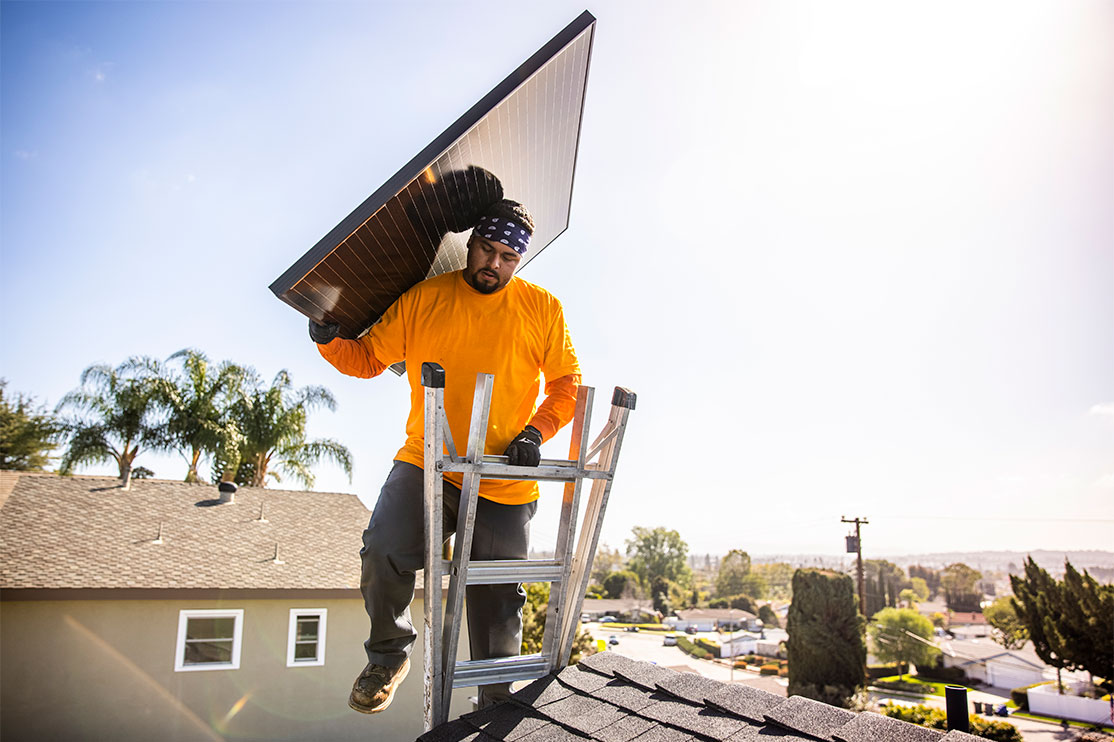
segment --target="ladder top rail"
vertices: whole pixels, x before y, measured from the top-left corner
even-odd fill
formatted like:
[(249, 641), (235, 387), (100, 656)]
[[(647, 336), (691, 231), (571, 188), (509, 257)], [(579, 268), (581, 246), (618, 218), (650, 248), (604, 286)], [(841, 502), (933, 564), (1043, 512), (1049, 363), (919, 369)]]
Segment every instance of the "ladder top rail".
[(421, 382), (423, 387), (438, 388), (445, 388), (445, 372), (442, 366), (434, 362), (423, 362), (421, 366)]
[(613, 405), (631, 410), (634, 410), (636, 406), (637, 396), (635, 392), (627, 388), (615, 386), (613, 394), (612, 401)]

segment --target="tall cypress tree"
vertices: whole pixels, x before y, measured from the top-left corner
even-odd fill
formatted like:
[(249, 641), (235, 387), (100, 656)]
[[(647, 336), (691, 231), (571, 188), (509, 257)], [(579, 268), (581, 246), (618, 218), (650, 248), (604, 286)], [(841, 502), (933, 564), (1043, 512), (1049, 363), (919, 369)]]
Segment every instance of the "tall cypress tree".
[(1114, 682), (1114, 587), (1101, 585), (1086, 571), (1081, 575), (1069, 562), (1065, 561), (1065, 574), (1061, 589), (1064, 597), (1063, 612), (1058, 623), (1060, 633), (1064, 641), (1067, 665), (1073, 669), (1084, 670), (1090, 673), (1093, 681), (1095, 675)]
[(1056, 619), (1062, 612), (1063, 597), (1060, 584), (1049, 575), (1047, 571), (1037, 565), (1030, 556), (1024, 563), (1024, 576), (1010, 575), (1011, 585), (1014, 594), (1013, 603), (1017, 615), (1025, 623), (1037, 654), (1046, 664), (1057, 668), (1058, 686), (1063, 693), (1060, 672), (1066, 665), (1063, 637), (1057, 630)]
[(865, 683), (866, 650), (863, 633), (864, 620), (858, 612), (853, 580), (849, 576), (825, 570), (799, 569), (793, 575), (793, 598), (787, 617), (789, 672), (788, 694), (807, 697), (833, 705), (848, 707), (852, 697)]

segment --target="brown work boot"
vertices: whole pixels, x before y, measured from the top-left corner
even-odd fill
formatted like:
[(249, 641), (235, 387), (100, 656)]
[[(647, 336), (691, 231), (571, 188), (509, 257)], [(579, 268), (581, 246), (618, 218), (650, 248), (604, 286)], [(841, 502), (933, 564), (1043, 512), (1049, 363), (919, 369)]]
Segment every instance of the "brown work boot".
[(368, 663), (354, 683), (349, 700), (350, 707), (362, 713), (370, 714), (384, 711), (390, 704), (396, 689), (406, 677), (410, 664), (407, 658), (399, 668), (394, 668)]

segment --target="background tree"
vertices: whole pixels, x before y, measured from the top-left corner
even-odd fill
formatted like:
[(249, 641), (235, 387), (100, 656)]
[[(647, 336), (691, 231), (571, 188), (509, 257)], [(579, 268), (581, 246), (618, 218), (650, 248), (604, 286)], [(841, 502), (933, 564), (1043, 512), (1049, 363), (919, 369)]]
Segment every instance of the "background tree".
[(908, 574), (911, 579), (919, 578), (924, 580), (929, 593), (926, 599), (937, 596), (940, 586), (940, 574), (937, 570), (921, 565), (911, 565), (908, 570)]
[(610, 548), (606, 545), (602, 544), (597, 549), (593, 562), (591, 577), (591, 582), (598, 584), (602, 584), (607, 576), (613, 572), (621, 570), (623, 563), (623, 557), (618, 549)]
[(1000, 597), (984, 610), (984, 614), (988, 622), (994, 630), (993, 639), (1007, 649), (1020, 649), (1029, 641), (1029, 635), (1025, 624), (1018, 615), (1009, 597)]
[(887, 560), (869, 559), (864, 561), (865, 592), (867, 615), (871, 616), (887, 606), (894, 607), (901, 589), (908, 586), (908, 582), (902, 569), (897, 565)]
[(768, 591), (767, 584), (765, 580), (761, 575), (751, 572), (743, 578), (742, 592), (757, 600), (767, 597)]
[(60, 463), (60, 473), (69, 474), (75, 466), (113, 461), (117, 464), (122, 487), (126, 490), (130, 485), (132, 468), (137, 455), (144, 450), (164, 450), (168, 443), (164, 421), (160, 419), (158, 406), (159, 364), (151, 358), (130, 358), (115, 369), (103, 364), (90, 366), (83, 371), (80, 378), (80, 387), (66, 394), (56, 408), (56, 413), (70, 413), (62, 421), (67, 446)]
[(761, 576), (766, 583), (769, 597), (776, 600), (788, 601), (792, 598), (791, 587), (792, 580), (795, 569), (791, 564), (784, 562), (774, 563), (751, 563), (751, 573)]
[(638, 575), (630, 570), (611, 572), (604, 580), (602, 585), (605, 596), (610, 599), (635, 598), (642, 598), (642, 591)]
[(747, 592), (744, 583), (745, 578), (750, 574), (751, 566), (751, 558), (747, 552), (739, 549), (732, 549), (720, 562), (715, 584), (717, 597), (725, 597)]
[[(199, 482), (198, 467), (204, 455), (216, 458), (232, 432), (228, 428), (232, 423), (230, 412), (232, 406), (238, 398), (245, 373), (244, 369), (228, 361), (214, 367), (203, 353), (194, 349), (185, 349), (169, 356), (158, 400), (168, 409), (167, 430), (173, 447), (183, 455), (188, 465), (185, 482)], [(180, 370), (170, 366), (175, 362), (180, 363)]]
[(873, 618), (869, 628), (875, 656), (882, 662), (892, 662), (898, 665), (899, 674), (903, 676), (911, 663), (920, 666), (930, 666), (935, 660), (940, 651), (932, 645), (934, 628), (930, 620), (912, 609), (887, 607), (878, 612)]
[(660, 577), (683, 586), (691, 585), (691, 571), (687, 564), (688, 547), (677, 531), (659, 527), (651, 529), (637, 526), (632, 529), (632, 538), (626, 541), (628, 569), (638, 574), (642, 584), (647, 587), (651, 587), (654, 579)]
[(759, 607), (758, 613), (758, 617), (763, 623), (766, 628), (778, 628), (780, 624), (779, 618), (773, 609), (770, 604), (764, 604)]
[(923, 602), (929, 599), (930, 593), (926, 580), (920, 577), (910, 577), (910, 588), (914, 594), (916, 602)]
[(312, 488), (315, 480), (310, 467), (323, 459), (336, 463), (351, 478), (351, 454), (347, 448), (332, 439), (307, 440), (305, 428), (309, 412), (319, 407), (335, 410), (336, 405), (332, 394), (322, 386), (310, 386), (295, 390), (288, 372), (284, 370), (278, 373), (270, 387), (263, 387), (254, 373), (246, 374), (244, 392), (230, 410), (235, 423), (229, 430), (239, 436), (239, 447), (233, 452), (228, 444), (223, 445), (219, 469), (231, 468), (229, 459), (237, 458), (235, 481), (239, 484), (256, 487), (265, 487), (268, 476), (282, 482), (278, 472), (295, 480), (307, 488)]
[(846, 708), (865, 682), (866, 649), (863, 638), (863, 625), (853, 581), (849, 576), (825, 570), (800, 569), (795, 572), (792, 584), (793, 598), (787, 618), (789, 673), (788, 695), (799, 695)]
[[(527, 583), (523, 585), (527, 594), (527, 599), (523, 607), (523, 629), (521, 650), (522, 654), (536, 654), (542, 651), (550, 591), (550, 583)], [(595, 643), (590, 634), (579, 625), (573, 644), (569, 665), (578, 663), (582, 658), (595, 653)]]
[(962, 563), (954, 563), (949, 565), (941, 572), (940, 579), (941, 587), (944, 591), (949, 610), (967, 612), (976, 612), (980, 611), (981, 594), (976, 587), (979, 580), (983, 576), (980, 572)]
[(1057, 669), (1057, 684), (1061, 694), (1063, 690), (1061, 671), (1067, 664), (1065, 658), (1066, 653), (1062, 637), (1056, 627), (1056, 617), (1063, 612), (1063, 592), (1056, 580), (1034, 562), (1031, 557), (1027, 557), (1024, 566), (1024, 576), (1011, 575), (1011, 585), (1014, 595), (1012, 602), (1016, 614), (1024, 624), (1038, 656), (1047, 664)]
[(50, 454), (62, 429), (54, 416), (43, 407), (36, 406), (33, 398), (22, 394), (6, 395), (7, 380), (0, 379), (0, 469), (28, 471), (41, 471), (50, 461)]
[(1087, 671), (1095, 682), (1096, 676), (1114, 682), (1114, 586), (1099, 584), (1087, 571), (1081, 574), (1065, 559), (1065, 572), (1061, 587), (1064, 598), (1064, 611), (1059, 618), (1058, 629), (1064, 644), (1067, 664), (1070, 668)]

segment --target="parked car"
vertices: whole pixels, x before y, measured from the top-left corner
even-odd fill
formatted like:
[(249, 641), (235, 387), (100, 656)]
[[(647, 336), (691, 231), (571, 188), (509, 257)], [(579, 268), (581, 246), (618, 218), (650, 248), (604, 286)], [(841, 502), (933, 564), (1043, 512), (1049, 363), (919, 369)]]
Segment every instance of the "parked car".
[(613, 646), (619, 644), (619, 640), (616, 635), (611, 635), (608, 641), (608, 644)]
[(677, 646), (677, 636), (672, 633), (664, 636), (663, 641), (663, 646)]
[(604, 616), (599, 619), (599, 623), (610, 623), (618, 621), (614, 616)]
[(685, 633), (687, 634), (694, 635), (698, 633), (697, 628), (694, 626), (689, 626), (685, 628)]
[(640, 631), (640, 627), (636, 625), (626, 626), (625, 631), (630, 632), (638, 632)]

